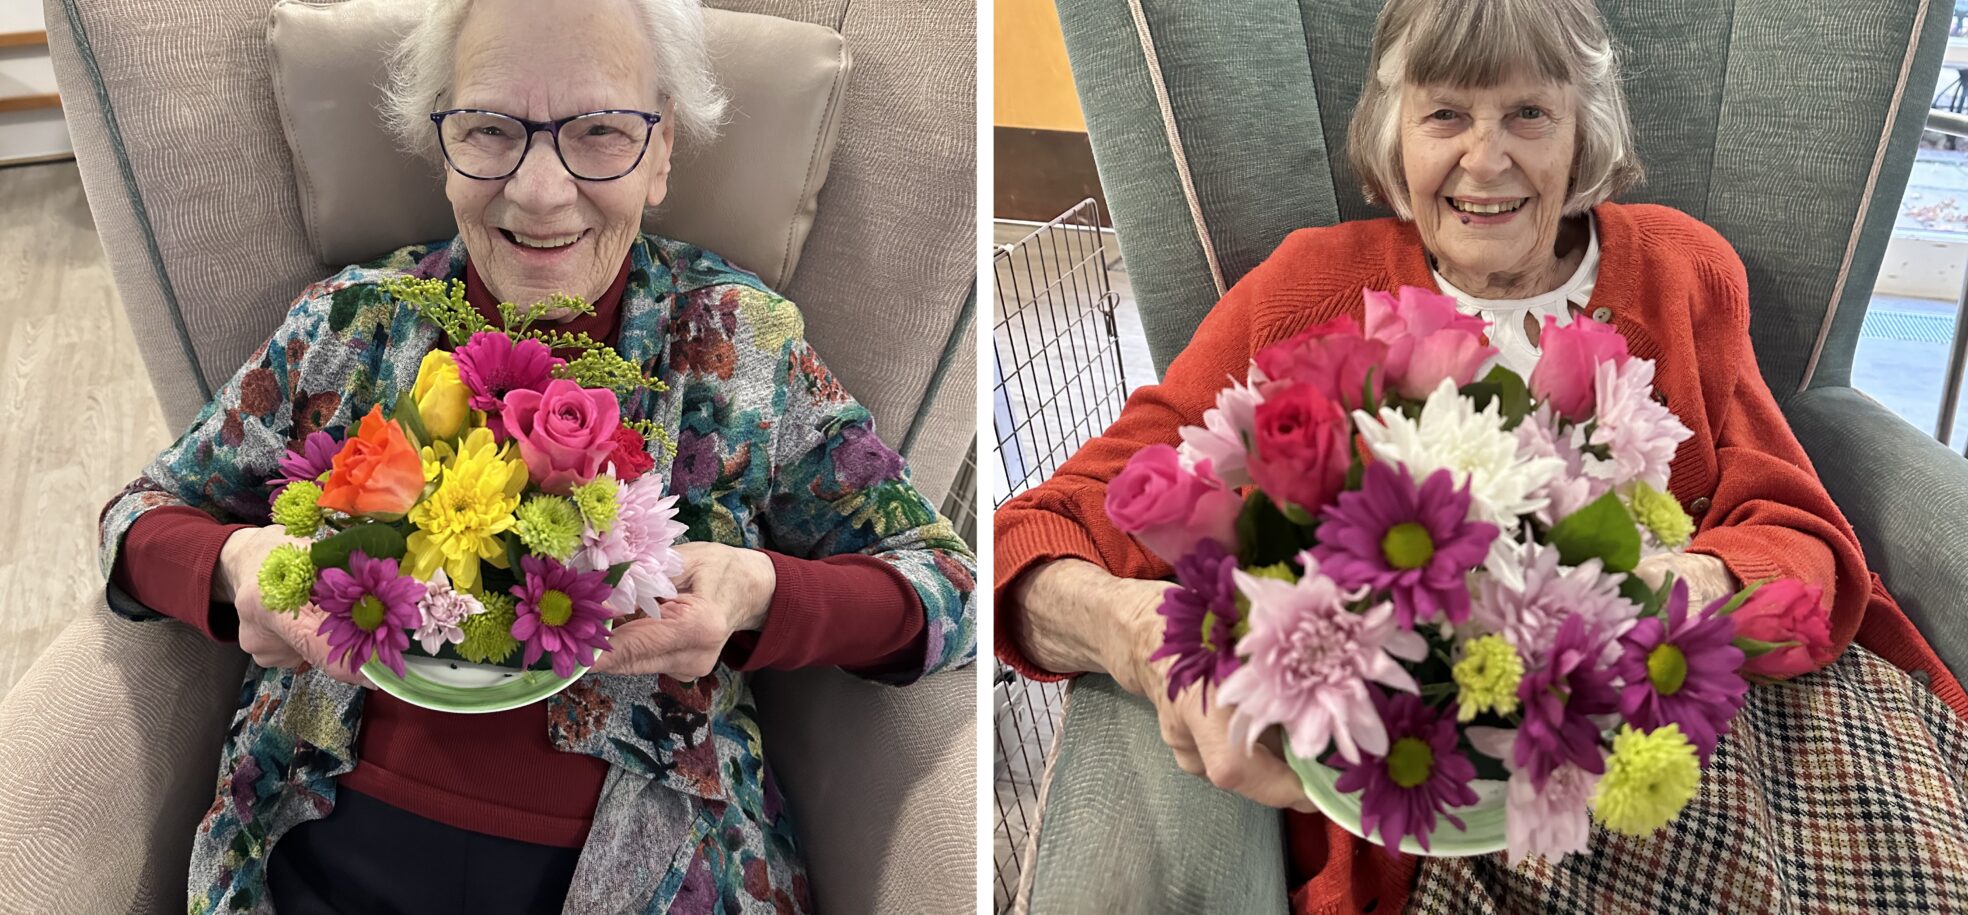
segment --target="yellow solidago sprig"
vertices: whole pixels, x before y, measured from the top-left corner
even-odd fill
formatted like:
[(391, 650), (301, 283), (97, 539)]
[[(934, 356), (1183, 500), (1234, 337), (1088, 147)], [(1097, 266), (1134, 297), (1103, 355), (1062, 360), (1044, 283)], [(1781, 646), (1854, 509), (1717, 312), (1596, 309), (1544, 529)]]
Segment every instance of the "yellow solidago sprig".
[(502, 569), (509, 567), (502, 535), (513, 528), (521, 494), (528, 480), (526, 467), (512, 443), (499, 447), (490, 430), (482, 427), (469, 431), (455, 450), (444, 441), (424, 449), (427, 476), (433, 463), (438, 469), (436, 488), (410, 512), (409, 519), (417, 528), (407, 539), (406, 572), (416, 578), (427, 579), (442, 567), (456, 590), (471, 591), (480, 585), (480, 560)]
[(316, 571), (308, 551), (292, 544), (284, 544), (271, 551), (259, 570), (258, 579), (263, 604), (269, 611), (296, 614), (309, 600), (316, 576)]
[(465, 639), (456, 648), (461, 657), (475, 663), (499, 663), (505, 661), (520, 645), (511, 635), (510, 630), (516, 619), (516, 600), (510, 594), (481, 592), (475, 595), (486, 609), (466, 617), (459, 622)]
[(565, 497), (547, 494), (537, 494), (527, 498), (518, 508), (514, 528), (522, 544), (533, 554), (567, 562), (581, 542), (582, 516), (575, 502)]
[(488, 323), (465, 299), (465, 283), (457, 280), (420, 279), (401, 275), (384, 281), (377, 286), (383, 292), (416, 309), (418, 314), (443, 330), (453, 347), (462, 346), (476, 333), (492, 329)]
[(1514, 647), (1500, 635), (1491, 634), (1470, 641), (1465, 645), (1465, 657), (1452, 668), (1452, 676), (1458, 687), (1458, 721), (1467, 723), (1483, 712), (1491, 711), (1507, 716), (1518, 708), (1518, 688), (1524, 672), (1523, 662)]
[(321, 487), (311, 482), (301, 481), (287, 484), (275, 499), (271, 510), (272, 520), (283, 527), (288, 535), (303, 538), (313, 537), (320, 528), (322, 521), (322, 511), (316, 503), (323, 493)]
[(1624, 724), (1614, 739), (1605, 774), (1598, 783), (1592, 805), (1595, 818), (1612, 831), (1631, 836), (1647, 836), (1672, 821), (1696, 794), (1700, 779), (1699, 764), (1695, 748), (1673, 723), (1647, 733)]
[(1636, 520), (1664, 546), (1671, 549), (1678, 549), (1686, 546), (1694, 532), (1694, 522), (1673, 496), (1655, 489), (1644, 481), (1637, 481), (1628, 500), (1631, 511)]

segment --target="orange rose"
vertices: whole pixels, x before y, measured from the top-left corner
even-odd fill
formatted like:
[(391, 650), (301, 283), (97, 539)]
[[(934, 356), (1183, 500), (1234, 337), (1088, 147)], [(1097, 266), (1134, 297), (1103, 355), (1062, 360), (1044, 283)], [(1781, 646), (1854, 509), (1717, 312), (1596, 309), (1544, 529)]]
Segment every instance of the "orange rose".
[(361, 422), (358, 435), (346, 441), (332, 460), (330, 476), (317, 502), (319, 506), (352, 515), (402, 515), (414, 505), (426, 483), (419, 454), (397, 423), (385, 419), (379, 406), (375, 406)]

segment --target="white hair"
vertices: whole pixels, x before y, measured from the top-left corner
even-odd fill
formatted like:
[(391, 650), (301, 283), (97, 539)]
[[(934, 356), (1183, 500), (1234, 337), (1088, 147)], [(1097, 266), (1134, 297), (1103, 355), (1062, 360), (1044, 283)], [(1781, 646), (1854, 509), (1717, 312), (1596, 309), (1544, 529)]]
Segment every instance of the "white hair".
[[(629, 0), (638, 13), (660, 98), (673, 103), (674, 109), (669, 116), (679, 137), (703, 142), (715, 137), (723, 121), (727, 99), (712, 76), (705, 36), (703, 12), (699, 0)], [(388, 60), (388, 76), (382, 108), (385, 121), (404, 150), (431, 159), (439, 157), (435, 133), (429, 115), (436, 110), (436, 100), (449, 89), (453, 77), (457, 40), (472, 0), (430, 0), (427, 15), (399, 40)]]
[(1366, 84), (1349, 125), (1347, 153), (1367, 201), (1388, 206), (1402, 219), (1413, 219), (1400, 149), (1400, 105), (1403, 86), (1494, 87), (1517, 73), (1577, 90), (1578, 128), (1570, 188), (1562, 212), (1568, 216), (1582, 213), (1639, 183), (1643, 176), (1622, 87), (1618, 59), (1594, 0), (1390, 0), (1378, 17)]

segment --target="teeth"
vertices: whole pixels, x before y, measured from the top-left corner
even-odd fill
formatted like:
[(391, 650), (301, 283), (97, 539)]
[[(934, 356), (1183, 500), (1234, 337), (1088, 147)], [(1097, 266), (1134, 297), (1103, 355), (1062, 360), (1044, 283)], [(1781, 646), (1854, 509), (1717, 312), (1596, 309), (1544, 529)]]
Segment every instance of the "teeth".
[(1520, 199), (1514, 202), (1493, 204), (1479, 204), (1460, 201), (1454, 198), (1449, 198), (1451, 206), (1459, 211), (1481, 215), (1492, 215), (1517, 210), (1526, 200)]
[(537, 237), (527, 236), (508, 230), (508, 234), (519, 244), (526, 247), (541, 249), (547, 249), (563, 247), (576, 241), (581, 237), (579, 233), (565, 236), (545, 237)]

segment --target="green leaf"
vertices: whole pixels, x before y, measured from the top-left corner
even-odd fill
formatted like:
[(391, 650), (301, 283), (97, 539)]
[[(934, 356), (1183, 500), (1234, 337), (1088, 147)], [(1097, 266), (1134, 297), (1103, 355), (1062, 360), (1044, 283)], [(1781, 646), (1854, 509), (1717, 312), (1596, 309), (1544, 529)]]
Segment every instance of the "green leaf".
[(516, 583), (524, 580), (523, 568), (521, 560), (526, 554), (519, 540), (518, 536), (509, 532), (504, 538), (505, 542), (507, 560), (509, 564), (509, 570)]
[(392, 525), (376, 522), (365, 522), (356, 524), (337, 534), (313, 544), (310, 550), (310, 558), (317, 569), (335, 568), (347, 571), (350, 555), (358, 549), (373, 559), (401, 559), (407, 552), (405, 536)]
[(1375, 373), (1379, 370), (1379, 366), (1370, 366), (1366, 372), (1363, 384), (1362, 409), (1371, 415), (1377, 415), (1379, 407), (1378, 399), (1373, 395)]
[(1240, 564), (1246, 568), (1272, 565), (1294, 559), (1299, 552), (1312, 544), (1313, 540), (1310, 528), (1295, 523), (1260, 490), (1253, 489), (1240, 512), (1237, 521)]
[(1746, 660), (1753, 659), (1780, 649), (1795, 646), (1801, 643), (1794, 640), (1773, 643), (1745, 637), (1736, 637), (1732, 643), (1743, 652)]
[(1647, 608), (1657, 603), (1658, 599), (1655, 590), (1644, 581), (1636, 576), (1628, 575), (1620, 586), (1620, 593), (1625, 599), (1641, 608), (1640, 617), (1648, 616)]
[(1576, 566), (1592, 558), (1600, 558), (1607, 572), (1629, 572), (1638, 564), (1641, 541), (1636, 525), (1616, 494), (1610, 492), (1560, 521), (1549, 532), (1549, 543), (1558, 549), (1563, 564)]
[(1461, 387), (1458, 392), (1463, 396), (1473, 401), (1475, 410), (1480, 411), (1486, 409), (1490, 402), (1500, 396), (1502, 392), (1501, 386), (1488, 380), (1483, 380), (1470, 383)]
[(622, 562), (609, 567), (605, 579), (606, 583), (612, 587), (616, 586), (624, 575), (632, 566), (634, 562)]
[(1504, 420), (1503, 429), (1510, 430), (1519, 425), (1531, 410), (1531, 398), (1525, 381), (1516, 373), (1500, 365), (1493, 368), (1485, 378), (1484, 383), (1496, 386)]
[(398, 423), (410, 439), (413, 447), (420, 449), (431, 443), (431, 439), (422, 420), (420, 412), (415, 400), (408, 392), (403, 392), (398, 398), (391, 418)]
[(1716, 611), (1716, 616), (1726, 616), (1731, 614), (1741, 607), (1754, 593), (1776, 579), (1765, 579), (1753, 583), (1741, 590), (1726, 604)]

